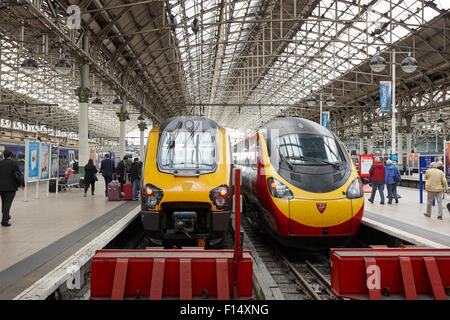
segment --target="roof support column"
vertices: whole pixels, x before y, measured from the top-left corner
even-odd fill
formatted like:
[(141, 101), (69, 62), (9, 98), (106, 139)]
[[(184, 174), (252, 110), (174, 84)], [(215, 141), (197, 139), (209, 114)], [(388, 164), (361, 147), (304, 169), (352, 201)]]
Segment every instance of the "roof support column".
[[(412, 131), (413, 131), (411, 126), (412, 116), (411, 114), (407, 114), (405, 117), (406, 123), (406, 155), (408, 160), (409, 158), (409, 153), (411, 153), (413, 152), (412, 147)], [(408, 162), (407, 160), (407, 164), (408, 166)]]
[(126, 139), (125, 141), (126, 135), (126, 120), (129, 119), (128, 113), (126, 110), (126, 105), (127, 101), (126, 100), (126, 96), (123, 96), (123, 104), (122, 104), (120, 112), (117, 114), (119, 118), (120, 124), (119, 148), (119, 155), (121, 160), (124, 157), (125, 153), (125, 149)]
[(140, 131), (140, 159), (143, 163), (144, 162), (145, 156), (145, 142), (144, 144), (145, 138), (145, 131), (147, 128), (147, 124), (143, 121), (142, 121), (138, 123), (138, 127)]
[(364, 110), (360, 109), (360, 122), (359, 139), (359, 155), (364, 154), (364, 140), (363, 123), (363, 111)]
[[(79, 163), (79, 173), (84, 174), (84, 165), (88, 162), (90, 154), (89, 151), (88, 130), (89, 126), (88, 113), (89, 105), (88, 103), (91, 96), (91, 90), (88, 88), (89, 84), (89, 64), (82, 64), (80, 67), (80, 77), (81, 81), (80, 86), (75, 90), (75, 94), (78, 96), (79, 102), (79, 147), (79, 157), (78, 155)], [(88, 37), (84, 35), (83, 44), (83, 48), (86, 52), (90, 52), (88, 46), (89, 46)]]

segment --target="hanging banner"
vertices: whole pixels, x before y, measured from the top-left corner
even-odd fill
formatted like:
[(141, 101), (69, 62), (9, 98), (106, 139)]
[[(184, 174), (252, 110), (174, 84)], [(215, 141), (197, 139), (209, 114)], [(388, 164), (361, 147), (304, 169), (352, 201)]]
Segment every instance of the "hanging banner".
[(391, 113), (392, 111), (391, 101), (392, 88), (391, 81), (380, 81), (380, 101), (381, 113)]
[(59, 166), (59, 146), (57, 145), (52, 145), (51, 148), (51, 179), (58, 178)]
[(27, 176), (26, 174), (27, 181), (31, 181), (38, 180), (39, 178), (39, 147), (40, 143), (38, 142), (33, 142), (27, 141), (26, 144), (26, 160)]
[(40, 178), (41, 180), (45, 180), (49, 179), (50, 163), (50, 144), (46, 143), (40, 143), (40, 150), (39, 155), (40, 153), (39, 161), (40, 161), (39, 165), (40, 171)]
[(444, 144), (444, 161), (445, 161), (444, 165), (446, 178), (449, 185), (450, 185), (450, 141), (445, 141)]
[(330, 127), (330, 113), (329, 111), (326, 111), (322, 112), (322, 126), (323, 126), (329, 129)]

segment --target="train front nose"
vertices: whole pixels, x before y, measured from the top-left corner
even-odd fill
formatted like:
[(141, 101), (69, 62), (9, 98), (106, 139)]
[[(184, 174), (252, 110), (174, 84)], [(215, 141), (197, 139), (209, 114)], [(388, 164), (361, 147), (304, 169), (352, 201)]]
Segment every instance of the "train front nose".
[(289, 234), (295, 236), (342, 236), (350, 234), (352, 229), (351, 221), (353, 216), (352, 211), (352, 204), (350, 200), (345, 198), (339, 199), (315, 200), (294, 198), (289, 201), (289, 227), (288, 225)]

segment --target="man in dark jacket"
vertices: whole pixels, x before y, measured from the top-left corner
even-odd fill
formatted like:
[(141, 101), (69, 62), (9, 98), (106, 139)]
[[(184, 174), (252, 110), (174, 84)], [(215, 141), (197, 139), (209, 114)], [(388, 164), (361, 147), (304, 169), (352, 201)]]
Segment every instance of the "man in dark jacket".
[(123, 185), (125, 184), (126, 180), (126, 164), (128, 161), (128, 157), (126, 154), (123, 158), (123, 160), (118, 163), (116, 170), (116, 174), (117, 178), (121, 185), (121, 191), (123, 191)]
[(105, 196), (108, 196), (108, 186), (111, 181), (112, 181), (112, 177), (115, 172), (115, 166), (113, 160), (111, 160), (109, 154), (105, 154), (105, 158), (104, 159), (101, 163), (100, 171), (105, 181)]
[(133, 196), (133, 200), (138, 200), (137, 197), (137, 189), (138, 189), (141, 176), (141, 167), (140, 162), (138, 158), (134, 158), (134, 161), (131, 166), (130, 171), (130, 180), (132, 181), (133, 187), (132, 192)]
[(384, 205), (384, 195), (385, 173), (385, 169), (383, 163), (381, 162), (379, 157), (375, 157), (375, 163), (371, 168), (369, 172), (369, 180), (372, 184), (372, 190), (371, 194), (370, 199), (367, 200), (373, 203), (375, 195), (376, 195), (376, 191), (379, 190), (381, 200), (380, 204)]
[[(2, 218), (1, 225), (5, 227), (11, 226), (9, 220), (11, 219), (10, 214), (10, 209), (16, 193), (18, 187), (24, 187), (24, 182), (17, 162), (11, 159), (12, 152), (9, 150), (4, 150), (4, 160), (0, 160), (0, 194), (2, 201)], [(16, 175), (17, 171), (19, 174), (17, 175), (21, 177), (20, 182), (17, 181)]]

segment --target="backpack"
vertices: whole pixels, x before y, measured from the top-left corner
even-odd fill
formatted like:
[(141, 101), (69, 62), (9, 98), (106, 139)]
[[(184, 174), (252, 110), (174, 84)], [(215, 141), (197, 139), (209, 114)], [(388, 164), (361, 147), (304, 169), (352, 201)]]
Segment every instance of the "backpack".
[(127, 172), (129, 173), (131, 169), (132, 163), (133, 162), (127, 161), (125, 165), (126, 171)]
[(79, 165), (77, 161), (74, 162), (72, 168), (73, 166), (73, 170), (78, 172), (79, 168)]
[(400, 177), (398, 175), (394, 175), (393, 178), (395, 183), (399, 183), (400, 181)]

